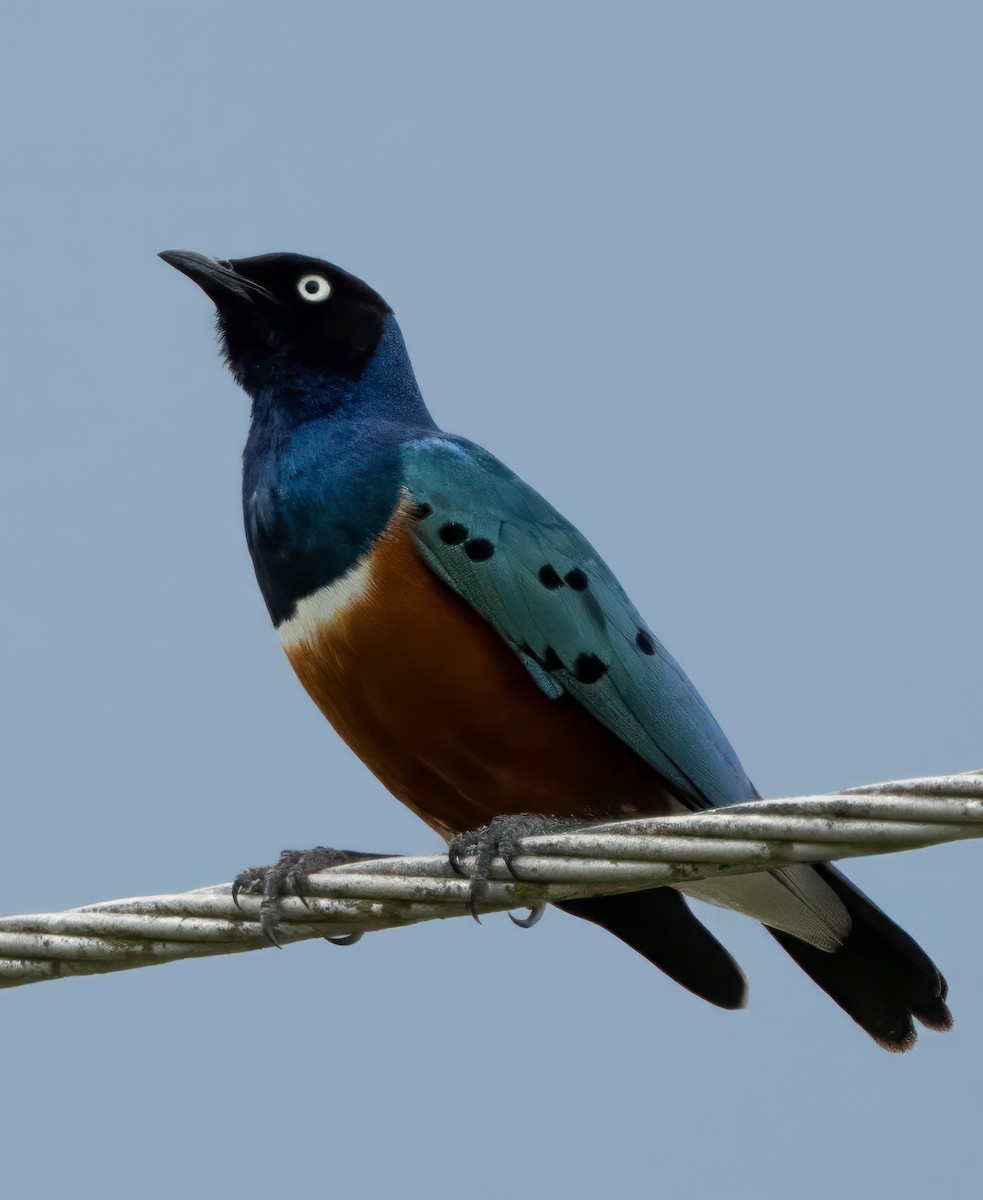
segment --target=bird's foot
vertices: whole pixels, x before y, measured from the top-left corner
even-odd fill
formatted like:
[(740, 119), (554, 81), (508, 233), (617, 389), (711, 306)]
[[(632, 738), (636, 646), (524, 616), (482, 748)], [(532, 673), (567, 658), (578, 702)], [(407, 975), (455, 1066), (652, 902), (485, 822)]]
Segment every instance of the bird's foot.
[[(232, 883), (232, 898), (237, 907), (239, 894), (262, 895), (262, 900), (259, 911), (259, 920), (263, 933), (274, 946), (281, 947), (278, 936), (280, 909), (283, 898), (295, 895), (308, 908), (309, 876), (321, 870), (349, 863), (396, 856), (342, 850), (321, 846), (306, 851), (284, 850), (276, 863), (269, 866), (248, 868), (239, 872)], [(336, 945), (351, 945), (361, 939), (361, 933), (329, 937), (324, 939)]]
[[(522, 838), (570, 830), (581, 827), (584, 823), (580, 818), (562, 817), (525, 813), (497, 816), (485, 826), (455, 835), (448, 846), (448, 861), (455, 873), (470, 880), (469, 905), (472, 916), (480, 923), (477, 909), (482, 898), (487, 893), (491, 866), (495, 857), (501, 857), (509, 871), (516, 877), (512, 862), (519, 852)], [(510, 919), (521, 928), (529, 928), (538, 922), (545, 909), (545, 904), (530, 909), (527, 918), (517, 918), (510, 912)], [(469, 868), (465, 859), (474, 859)]]

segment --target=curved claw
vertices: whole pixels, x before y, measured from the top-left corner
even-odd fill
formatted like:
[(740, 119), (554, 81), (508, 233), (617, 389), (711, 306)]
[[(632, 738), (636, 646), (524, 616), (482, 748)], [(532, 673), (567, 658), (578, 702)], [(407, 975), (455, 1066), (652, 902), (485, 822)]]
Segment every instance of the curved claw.
[(308, 876), (295, 868), (291, 869), (284, 879), (284, 893), (288, 890), (300, 901), (307, 910), (311, 911), (308, 895), (307, 881)]
[(447, 853), (449, 865), (456, 875), (462, 878), (469, 878), (470, 874), (465, 868), (463, 864), (463, 858), (468, 851), (464, 851), (452, 841), (449, 846)]
[(525, 929), (531, 928), (539, 922), (546, 908), (546, 904), (541, 904), (528, 909), (529, 915), (524, 918), (518, 918), (511, 912), (508, 913), (509, 918), (517, 927)]
[(477, 909), (477, 905), (484, 891), (484, 887), (479, 887), (479, 881), (473, 881), (469, 893), (468, 905), (470, 913), (475, 922), (481, 925), (482, 923)]
[(507, 851), (500, 847), (498, 853), (503, 862), (510, 874), (517, 880), (521, 881), (521, 877), (516, 872), (513, 865), (516, 858), (520, 856), (519, 850), (511, 851)]
[[(283, 903), (289, 897), (297, 897), (307, 910), (311, 911), (310, 897), (314, 894), (310, 888), (309, 877), (312, 873), (347, 863), (398, 856), (334, 849), (330, 847), (319, 846), (307, 851), (283, 849), (276, 863), (268, 867), (251, 867), (239, 872), (231, 886), (232, 901), (241, 912), (240, 894), (262, 896), (258, 918), (263, 935), (272, 945), (283, 948), (278, 935), (280, 910)], [(352, 942), (346, 939), (335, 944), (347, 945), (358, 939), (354, 934)]]
[(333, 945), (340, 946), (350, 946), (356, 944), (364, 935), (363, 931), (347, 935), (334, 935), (326, 936), (324, 940)]
[(239, 901), (240, 894), (251, 894), (258, 879), (262, 878), (263, 869), (252, 867), (240, 871), (233, 880), (231, 886), (231, 897), (235, 906), (242, 912), (242, 907)]
[(261, 929), (264, 935), (273, 946), (279, 949), (283, 948), (277, 936), (277, 914), (275, 905), (268, 905), (264, 902), (261, 906), (259, 917)]

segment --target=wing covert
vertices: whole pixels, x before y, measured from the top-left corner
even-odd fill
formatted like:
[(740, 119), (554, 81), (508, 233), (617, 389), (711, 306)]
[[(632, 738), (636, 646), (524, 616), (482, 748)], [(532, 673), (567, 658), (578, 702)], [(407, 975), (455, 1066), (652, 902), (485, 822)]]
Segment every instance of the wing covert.
[(411, 523), (411, 533), (425, 561), (434, 572), (492, 625), (521, 658), (540, 687), (554, 699), (568, 693), (676, 786), (683, 800), (694, 808), (733, 803), (756, 795), (732, 748), (693, 685), (643, 621), (614, 576), (585, 538), (537, 493), (488, 452), (462, 438), (438, 434), (408, 443), (403, 451), (405, 485), (419, 518)]

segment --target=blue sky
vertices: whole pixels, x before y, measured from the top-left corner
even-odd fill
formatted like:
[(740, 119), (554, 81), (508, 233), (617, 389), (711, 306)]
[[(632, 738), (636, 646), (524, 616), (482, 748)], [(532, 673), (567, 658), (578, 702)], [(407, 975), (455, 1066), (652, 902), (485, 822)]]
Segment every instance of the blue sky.
[[(208, 301), (154, 256), (169, 246), (234, 257), (287, 248), (326, 257), (364, 277), (393, 303), (434, 415), (499, 454), (582, 527), (699, 687), (766, 796), (981, 767), (980, 491), (983, 174), (979, 133), (983, 16), (962, 3), (253, 3), (206, 3), (7, 6), (2, 22), (5, 432), (2, 455), (3, 801), (0, 912), (29, 912), (213, 883), (286, 847), (322, 842), (417, 853), (435, 849), (434, 835), (383, 791), (332, 733), (295, 682), (264, 612), (242, 539), (237, 478), (248, 409), (216, 355)], [(464, 1189), (468, 1195), (780, 1194), (968, 1192), (977, 1173), (977, 1112), (983, 1056), (979, 847), (972, 844), (853, 864), (850, 873), (929, 948), (950, 980), (956, 1030), (898, 1058), (880, 1053), (750, 921), (712, 911), (707, 918), (749, 972), (751, 1007), (730, 1015), (701, 1004), (602, 932), (555, 912), (526, 934), (501, 917), (378, 934), (344, 953), (321, 944), (4, 992), (0, 1158), (10, 1194), (161, 1197), (325, 1189), (360, 1197)]]

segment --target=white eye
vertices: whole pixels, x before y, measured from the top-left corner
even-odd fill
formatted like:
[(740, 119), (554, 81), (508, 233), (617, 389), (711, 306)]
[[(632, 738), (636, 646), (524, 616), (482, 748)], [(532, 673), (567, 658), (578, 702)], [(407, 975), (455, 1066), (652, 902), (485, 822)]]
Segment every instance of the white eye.
[(321, 275), (313, 274), (304, 275), (298, 282), (297, 287), (303, 299), (312, 302), (320, 302), (326, 300), (331, 295), (331, 287), (329, 281)]

